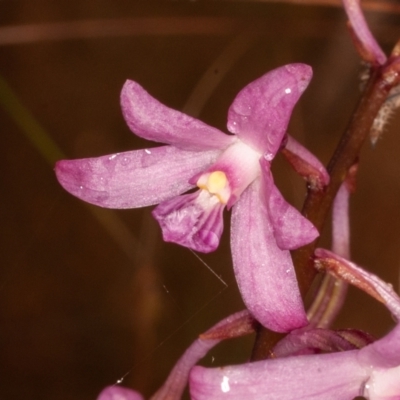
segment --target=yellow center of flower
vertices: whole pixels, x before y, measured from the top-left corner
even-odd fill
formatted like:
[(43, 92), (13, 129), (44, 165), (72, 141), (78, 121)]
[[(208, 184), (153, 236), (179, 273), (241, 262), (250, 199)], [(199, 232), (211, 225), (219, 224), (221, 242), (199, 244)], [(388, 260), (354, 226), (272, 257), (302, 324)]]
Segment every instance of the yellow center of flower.
[(197, 182), (197, 186), (201, 189), (206, 190), (211, 194), (216, 195), (221, 203), (225, 204), (228, 202), (230, 195), (228, 180), (225, 173), (221, 171), (215, 171), (210, 173), (204, 174), (201, 176)]

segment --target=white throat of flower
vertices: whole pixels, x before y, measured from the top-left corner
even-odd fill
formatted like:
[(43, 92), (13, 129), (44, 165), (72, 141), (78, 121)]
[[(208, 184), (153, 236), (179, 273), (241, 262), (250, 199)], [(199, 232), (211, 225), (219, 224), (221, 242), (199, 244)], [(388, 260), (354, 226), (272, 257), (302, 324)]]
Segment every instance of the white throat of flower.
[(260, 167), (259, 160), (262, 155), (241, 141), (238, 140), (224, 151), (212, 167), (212, 171), (203, 173), (197, 180), (196, 184), (202, 191), (206, 191), (211, 197), (215, 197), (221, 204), (230, 208), (238, 199), (243, 191), (255, 180), (260, 173)]

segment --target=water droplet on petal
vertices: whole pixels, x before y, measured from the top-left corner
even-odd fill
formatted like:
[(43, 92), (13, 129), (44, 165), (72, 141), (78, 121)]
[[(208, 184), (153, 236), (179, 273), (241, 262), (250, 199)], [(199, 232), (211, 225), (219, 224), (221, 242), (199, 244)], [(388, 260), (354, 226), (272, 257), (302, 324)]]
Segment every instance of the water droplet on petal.
[(125, 166), (129, 164), (131, 160), (131, 158), (126, 156), (125, 156), (121, 159), (120, 163), (121, 161), (121, 165)]
[(360, 396), (361, 394), (361, 396), (365, 396), (367, 398), (369, 397), (370, 385), (367, 380), (367, 382), (364, 382), (361, 388)]
[(145, 153), (147, 154), (151, 154), (151, 151), (149, 149), (145, 149)]
[(230, 391), (229, 378), (226, 376), (224, 376), (222, 381), (221, 384), (221, 388), (222, 392), (226, 393)]
[(109, 158), (110, 161), (116, 158), (118, 154), (113, 154), (115, 155), (111, 155)]
[(291, 89), (290, 88), (286, 88), (285, 91), (286, 94), (290, 94), (291, 93)]
[(270, 161), (272, 161), (274, 157), (275, 156), (271, 153), (265, 153), (264, 156), (265, 160)]

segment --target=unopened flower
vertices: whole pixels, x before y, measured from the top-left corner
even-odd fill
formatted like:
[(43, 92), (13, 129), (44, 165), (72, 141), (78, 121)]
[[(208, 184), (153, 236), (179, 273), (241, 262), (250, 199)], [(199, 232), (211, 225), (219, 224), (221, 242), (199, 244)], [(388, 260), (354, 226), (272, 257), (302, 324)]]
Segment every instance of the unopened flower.
[[(275, 185), (270, 170), (270, 164), (281, 146), (293, 107), (307, 86), (312, 76), (312, 68), (303, 64), (290, 64), (271, 71), (245, 87), (234, 100), (228, 112), (228, 130), (235, 135), (228, 135), (195, 119), (161, 104), (135, 82), (127, 81), (122, 90), (121, 99), (123, 113), (128, 125), (135, 134), (146, 139), (167, 143), (167, 146), (132, 151), (94, 158), (59, 161), (56, 166), (57, 177), (64, 188), (76, 196), (90, 203), (109, 208), (136, 208), (160, 203), (153, 212), (162, 229), (164, 240), (177, 243), (197, 251), (208, 252), (215, 250), (219, 243), (223, 228), (222, 212), (225, 207), (233, 208), (231, 235), (233, 260), (238, 284), (247, 307), (261, 323), (273, 330), (286, 331), (305, 325), (307, 321), (297, 286), (297, 282), (289, 251), (312, 241), (319, 235), (315, 227), (284, 199)], [(197, 192), (182, 194), (196, 187)]]

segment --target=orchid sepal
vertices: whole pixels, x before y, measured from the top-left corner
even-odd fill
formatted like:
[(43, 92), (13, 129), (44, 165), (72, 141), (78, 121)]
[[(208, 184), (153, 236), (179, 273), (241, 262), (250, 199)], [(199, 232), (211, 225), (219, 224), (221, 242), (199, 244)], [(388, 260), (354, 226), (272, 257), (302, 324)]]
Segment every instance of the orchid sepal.
[(263, 183), (266, 201), (268, 205), (268, 213), (274, 232), (274, 234), (278, 247), (283, 250), (293, 250), (312, 242), (319, 236), (319, 232), (312, 223), (284, 199), (281, 193), (274, 183), (270, 168), (270, 163), (264, 159), (260, 159), (260, 163), (262, 169)]
[(84, 201), (103, 207), (120, 209), (142, 207), (156, 204), (185, 192), (194, 186), (188, 182), (191, 177), (210, 165), (221, 152), (217, 150), (211, 150), (203, 152), (194, 152), (182, 150), (171, 146), (164, 146), (146, 149), (130, 151), (93, 158), (57, 161), (55, 169), (58, 180), (65, 190)]
[(170, 108), (164, 105), (153, 97), (136, 82), (128, 80), (124, 85), (121, 92), (121, 107), (126, 122), (129, 127), (136, 135), (148, 140), (171, 145), (187, 151), (201, 151), (226, 148), (236, 140), (235, 136), (228, 135), (202, 122), (179, 111)]
[(290, 64), (274, 70), (254, 81), (241, 90), (234, 100), (228, 112), (228, 130), (233, 133), (250, 146), (266, 155), (272, 160), (281, 146), (292, 111), (297, 101), (308, 85), (312, 77), (312, 69), (306, 64)]
[(385, 54), (370, 31), (361, 8), (360, 0), (342, 0), (349, 20), (349, 26), (352, 32), (356, 47), (363, 60), (374, 65), (382, 65), (386, 62), (387, 58)]
[(265, 193), (261, 187), (261, 180), (257, 179), (245, 191), (233, 209), (231, 228), (231, 246), (235, 274), (244, 302), (254, 317), (262, 324), (270, 329), (280, 332), (286, 332), (304, 326), (308, 323), (297, 284), (297, 280), (289, 251), (280, 249), (277, 245), (265, 202), (260, 197)]
[(282, 153), (292, 166), (297, 173), (305, 179), (310, 186), (310, 190), (321, 190), (330, 183), (330, 177), (326, 169), (320, 161), (311, 152), (289, 135), (287, 135), (287, 139), (282, 151)]

